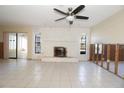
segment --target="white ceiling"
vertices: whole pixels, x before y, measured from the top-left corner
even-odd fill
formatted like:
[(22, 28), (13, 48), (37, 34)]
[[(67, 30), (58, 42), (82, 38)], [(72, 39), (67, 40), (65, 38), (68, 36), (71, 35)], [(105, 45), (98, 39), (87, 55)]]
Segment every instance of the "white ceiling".
[[(67, 11), (68, 7), (72, 7), (75, 8), (78, 6), (63, 5), (47, 6), (29, 5), (25, 6), (23, 5), (19, 6), (15, 5), (17, 6), (0, 6), (0, 25), (15, 25), (28, 26), (32, 26), (49, 27), (67, 27), (69, 25), (66, 20), (64, 20), (56, 22), (53, 20), (60, 18), (64, 16), (60, 14), (54, 11), (53, 12), (53, 8), (57, 8), (64, 11)], [(120, 9), (124, 8), (124, 6), (114, 5), (87, 5), (84, 10), (79, 13), (79, 15), (82, 15), (89, 16), (89, 20), (80, 20), (76, 19), (74, 22), (73, 27), (90, 27), (96, 24), (97, 24), (107, 18), (119, 11)]]

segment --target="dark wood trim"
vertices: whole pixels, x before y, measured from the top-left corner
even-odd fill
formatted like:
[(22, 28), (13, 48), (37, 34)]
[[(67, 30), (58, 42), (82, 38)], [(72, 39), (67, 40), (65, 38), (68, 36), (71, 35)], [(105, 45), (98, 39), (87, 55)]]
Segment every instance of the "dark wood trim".
[(117, 43), (115, 51), (115, 74), (118, 74), (118, 68), (119, 56), (119, 45)]
[(3, 49), (4, 51), (3, 42), (0, 42), (0, 58), (3, 59), (4, 55)]
[[(99, 66), (100, 66), (108, 71), (113, 73), (119, 77), (123, 78), (124, 79), (123, 77), (118, 74), (119, 70), (119, 61), (124, 61), (124, 44), (103, 44), (102, 52), (101, 56), (100, 54), (96, 55), (98, 54), (95, 54), (95, 59), (94, 57), (95, 60), (92, 59), (91, 61), (95, 63), (95, 61), (102, 62), (101, 63), (101, 65), (97, 64)], [(114, 63), (114, 71), (112, 71), (114, 72), (110, 71), (109, 67), (110, 65), (109, 61)], [(93, 57), (94, 52), (95, 53), (93, 49), (93, 46), (95, 46), (95, 44), (92, 44), (92, 48), (90, 50), (90, 58)], [(107, 64), (107, 68), (103, 67), (103, 62), (106, 62)], [(100, 57), (100, 61), (99, 60)]]
[[(95, 44), (90, 44), (89, 52), (90, 50), (89, 55), (89, 60), (92, 61), (97, 61), (95, 60), (101, 61), (101, 56), (103, 60), (106, 61), (107, 61), (107, 45), (109, 44), (103, 44), (104, 48), (103, 55), (102, 54), (98, 54), (98, 55), (93, 52), (95, 52), (94, 49), (95, 51), (94, 47), (95, 49)], [(115, 51), (116, 44), (110, 44), (110, 61), (115, 61), (115, 53), (116, 49)], [(124, 61), (124, 44), (119, 44), (119, 61)]]
[(18, 33), (16, 33), (16, 60), (18, 57)]
[(109, 66), (110, 62), (109, 64), (110, 60), (110, 49), (111, 47), (109, 43), (107, 46), (107, 70), (109, 70)]
[(90, 59), (94, 61), (93, 62), (95, 61), (95, 45), (92, 45), (93, 50), (92, 54), (94, 54), (90, 56), (92, 56), (92, 59)]
[(104, 43), (102, 46), (102, 50), (101, 61), (101, 67), (103, 67), (103, 61), (105, 60), (104, 57), (105, 52), (104, 54), (105, 47)]
[(124, 61), (124, 45), (123, 44), (119, 44), (119, 61)]

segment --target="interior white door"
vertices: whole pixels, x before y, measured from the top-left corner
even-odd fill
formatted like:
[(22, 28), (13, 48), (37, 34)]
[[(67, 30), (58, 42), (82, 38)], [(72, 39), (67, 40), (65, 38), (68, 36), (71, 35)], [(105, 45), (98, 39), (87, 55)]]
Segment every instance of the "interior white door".
[(16, 52), (17, 47), (16, 43), (17, 41), (16, 40), (17, 36), (16, 38), (16, 33), (9, 33), (9, 58), (17, 58), (17, 50)]
[(27, 34), (25, 33), (18, 33), (18, 58), (27, 58)]

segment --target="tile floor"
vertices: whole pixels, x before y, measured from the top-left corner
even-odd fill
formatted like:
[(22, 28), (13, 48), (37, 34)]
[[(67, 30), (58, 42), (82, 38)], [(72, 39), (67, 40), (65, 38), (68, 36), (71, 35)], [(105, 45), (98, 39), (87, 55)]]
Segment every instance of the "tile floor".
[[(124, 77), (124, 61), (119, 61), (118, 66), (118, 75), (122, 77), (123, 79)], [(109, 64), (109, 71), (113, 72), (114, 74), (115, 64), (112, 60)], [(106, 70), (107, 68), (107, 62), (103, 62), (103, 66)], [(98, 65), (101, 66), (101, 62), (99, 60)]]
[(124, 78), (124, 62), (119, 62), (119, 68), (118, 66), (119, 72), (118, 74)]
[(87, 62), (81, 62), (77, 63), (75, 62), (71, 63), (71, 62), (66, 63), (62, 62), (57, 63), (51, 62), (53, 63), (48, 62), (44, 62), (28, 60), (0, 60), (0, 88), (93, 88), (97, 87), (108, 88), (112, 87), (113, 88), (117, 88), (119, 87), (124, 88), (124, 80), (123, 80), (120, 78), (105, 70), (98, 66), (93, 63)]

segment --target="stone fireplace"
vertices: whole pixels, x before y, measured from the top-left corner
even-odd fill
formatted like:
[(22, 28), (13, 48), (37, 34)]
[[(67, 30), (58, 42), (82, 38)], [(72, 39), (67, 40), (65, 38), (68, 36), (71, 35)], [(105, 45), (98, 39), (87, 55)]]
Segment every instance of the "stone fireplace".
[[(57, 46), (53, 45), (52, 49), (51, 47), (51, 55), (50, 56), (46, 56), (42, 58), (42, 61), (45, 62), (78, 62), (78, 61), (77, 57), (76, 57), (72, 55), (69, 55), (71, 54), (69, 53), (74, 51), (70, 51), (69, 47), (71, 47), (66, 45), (64, 46), (65, 45), (58, 46), (60, 45)], [(50, 51), (48, 51), (48, 55), (49, 53)]]
[(54, 47), (54, 57), (67, 57), (66, 48), (64, 47)]

